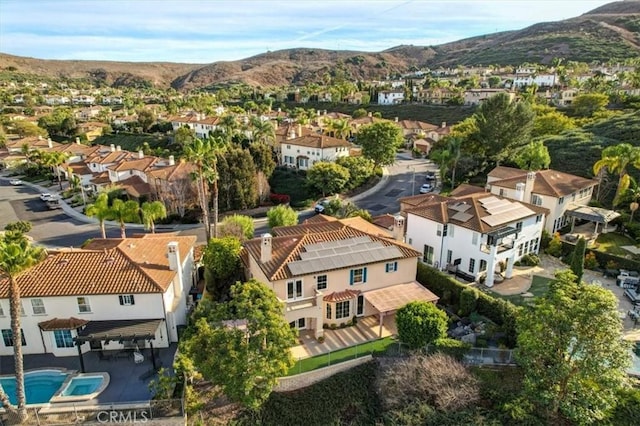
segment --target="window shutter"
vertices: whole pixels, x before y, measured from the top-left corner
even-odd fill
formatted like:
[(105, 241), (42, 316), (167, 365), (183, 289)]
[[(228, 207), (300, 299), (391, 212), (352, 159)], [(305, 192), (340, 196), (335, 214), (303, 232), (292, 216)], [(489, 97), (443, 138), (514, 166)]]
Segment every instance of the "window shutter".
[(132, 295), (134, 294), (130, 295), (131, 305), (134, 305), (135, 303), (134, 295)]
[(385, 265), (385, 272), (387, 272), (388, 274), (389, 270), (389, 265), (387, 262)]
[(117, 297), (119, 297), (119, 303), (120, 305), (124, 305), (124, 303), (123, 296), (121, 295)]
[(392, 270), (397, 271), (398, 267), (398, 263), (396, 260), (394, 263), (394, 269)]
[(363, 283), (366, 283), (367, 279), (367, 267), (364, 267), (363, 270)]
[(351, 270), (350, 273), (350, 285), (353, 285), (354, 281), (354, 270)]

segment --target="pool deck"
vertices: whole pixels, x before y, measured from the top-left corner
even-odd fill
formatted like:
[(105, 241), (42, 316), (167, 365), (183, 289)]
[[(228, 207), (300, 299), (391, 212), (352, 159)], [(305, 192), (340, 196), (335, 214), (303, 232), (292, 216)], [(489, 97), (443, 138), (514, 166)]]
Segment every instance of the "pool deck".
[[(100, 360), (97, 352), (90, 352), (83, 354), (86, 373), (97, 372), (105, 372), (110, 374), (110, 385), (94, 399), (75, 403), (79, 405), (88, 405), (144, 401), (148, 401), (151, 397), (148, 384), (156, 375), (143, 379), (139, 377), (152, 368), (151, 357), (148, 348), (142, 352), (145, 357), (144, 363), (136, 364), (132, 358), (118, 358), (114, 357), (108, 360)], [(24, 355), (24, 365), (25, 371), (44, 368), (63, 368), (80, 372), (80, 362), (78, 356), (58, 357), (51, 354), (39, 354), (37, 355)], [(160, 359), (165, 368), (171, 367), (177, 347), (175, 343), (168, 348), (160, 348), (156, 362)], [(14, 374), (14, 364), (12, 356), (0, 356), (0, 375), (7, 375)]]

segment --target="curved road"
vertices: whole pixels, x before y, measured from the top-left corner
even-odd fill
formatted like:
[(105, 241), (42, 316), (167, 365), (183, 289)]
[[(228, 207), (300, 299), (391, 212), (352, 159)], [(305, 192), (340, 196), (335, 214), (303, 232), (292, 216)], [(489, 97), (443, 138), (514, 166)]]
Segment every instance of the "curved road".
[[(0, 182), (0, 230), (8, 223), (19, 220), (32, 221), (33, 229), (29, 234), (39, 243), (49, 248), (66, 247), (80, 247), (87, 239), (100, 237), (98, 224), (88, 224), (68, 216), (61, 210), (49, 210), (44, 202), (39, 199), (37, 190), (26, 186), (10, 186), (8, 179), (2, 178)], [(361, 208), (369, 210), (373, 216), (389, 213), (397, 213), (400, 209), (398, 198), (418, 194), (420, 186), (425, 182), (425, 171), (437, 169), (430, 161), (422, 159), (413, 159), (405, 154), (399, 154), (395, 164), (389, 167), (386, 182), (378, 186), (374, 192), (358, 198), (356, 204)], [(200, 241), (204, 241), (204, 230), (200, 227), (180, 231), (180, 235), (196, 235)], [(256, 236), (267, 231), (266, 219), (257, 219), (256, 224)], [(107, 226), (107, 237), (120, 237), (119, 227)], [(300, 220), (313, 216), (313, 212), (300, 212)], [(141, 231), (138, 229), (127, 229), (128, 234)]]

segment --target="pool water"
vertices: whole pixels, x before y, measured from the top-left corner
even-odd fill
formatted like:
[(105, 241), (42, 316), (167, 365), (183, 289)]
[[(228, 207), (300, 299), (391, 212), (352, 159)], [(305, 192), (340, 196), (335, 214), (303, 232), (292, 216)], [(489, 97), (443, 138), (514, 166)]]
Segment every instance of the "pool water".
[[(60, 387), (67, 378), (68, 373), (55, 370), (40, 370), (25, 373), (25, 386), (26, 400), (27, 404), (32, 404), (47, 403)], [(17, 404), (16, 387), (16, 381), (15, 377), (1, 377), (0, 384), (9, 398), (11, 404)]]
[(104, 380), (102, 376), (87, 376), (85, 377), (76, 377), (72, 378), (61, 394), (63, 396), (70, 396), (87, 395), (95, 392), (100, 386)]

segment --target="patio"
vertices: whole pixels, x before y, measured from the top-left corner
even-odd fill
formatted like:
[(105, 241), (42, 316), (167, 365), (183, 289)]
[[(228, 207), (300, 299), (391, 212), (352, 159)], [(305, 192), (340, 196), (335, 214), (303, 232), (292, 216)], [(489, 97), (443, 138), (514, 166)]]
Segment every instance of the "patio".
[[(141, 350), (145, 358), (143, 363), (135, 364), (133, 357), (117, 357), (113, 356), (108, 359), (100, 359), (99, 352), (88, 352), (83, 355), (86, 372), (107, 372), (110, 376), (110, 384), (97, 398), (84, 402), (74, 403), (78, 405), (89, 405), (111, 403), (126, 403), (140, 401), (148, 401), (151, 397), (148, 386), (149, 382), (157, 375), (146, 374), (152, 369), (150, 349)], [(51, 354), (38, 354), (36, 355), (24, 355), (24, 367), (25, 371), (38, 368), (57, 367), (80, 371), (80, 362), (78, 356), (58, 357)], [(166, 368), (171, 368), (177, 347), (175, 343), (168, 348), (156, 348), (157, 352), (156, 362), (161, 363)], [(0, 375), (7, 375), (14, 374), (14, 364), (12, 356), (1, 356), (0, 361)], [(108, 356), (108, 351), (104, 351)]]

